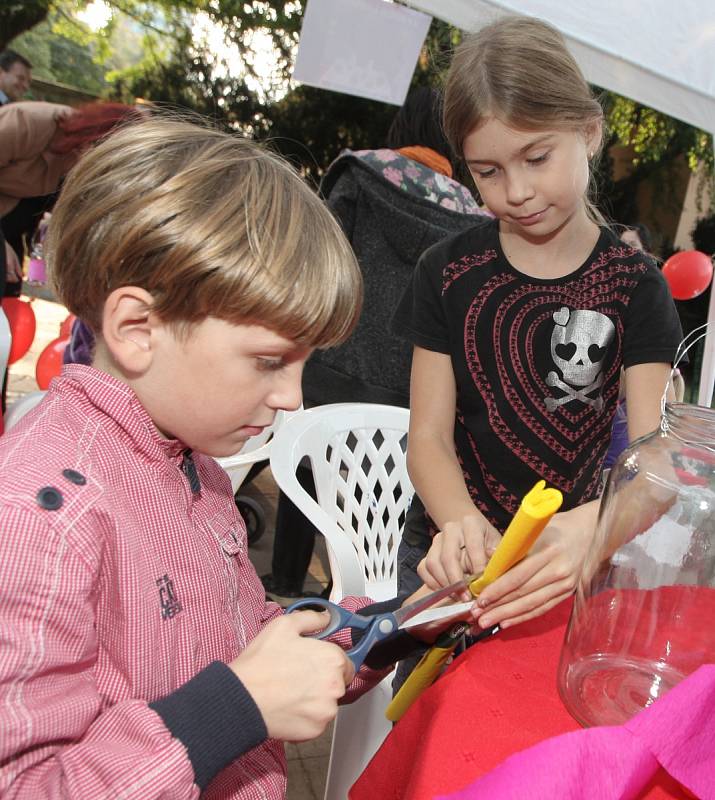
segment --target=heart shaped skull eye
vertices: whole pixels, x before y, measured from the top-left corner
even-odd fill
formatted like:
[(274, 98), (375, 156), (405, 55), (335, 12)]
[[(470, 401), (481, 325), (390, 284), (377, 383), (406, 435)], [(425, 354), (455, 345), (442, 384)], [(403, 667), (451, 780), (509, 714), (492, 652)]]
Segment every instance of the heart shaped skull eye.
[(588, 349), (588, 356), (592, 363), (595, 364), (599, 363), (603, 358), (607, 350), (607, 346), (601, 347), (596, 344), (592, 344)]
[(577, 350), (577, 345), (573, 341), (568, 343), (563, 343), (556, 344), (554, 350), (557, 356), (565, 361), (571, 361)]

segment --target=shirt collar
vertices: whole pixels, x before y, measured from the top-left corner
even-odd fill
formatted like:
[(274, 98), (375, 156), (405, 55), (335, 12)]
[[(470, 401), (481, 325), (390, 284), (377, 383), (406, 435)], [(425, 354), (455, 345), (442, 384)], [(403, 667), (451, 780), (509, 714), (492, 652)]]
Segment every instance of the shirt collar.
[(177, 439), (167, 439), (160, 434), (154, 423), (134, 392), (127, 384), (94, 367), (78, 364), (64, 365), (60, 380), (54, 381), (50, 391), (58, 391), (62, 394), (68, 393), (83, 396), (93, 406), (120, 427), (131, 440), (134, 447), (150, 459), (168, 460), (180, 463), (187, 448), (186, 444)]
[(0, 89), (0, 105), (4, 105), (10, 102), (10, 98)]

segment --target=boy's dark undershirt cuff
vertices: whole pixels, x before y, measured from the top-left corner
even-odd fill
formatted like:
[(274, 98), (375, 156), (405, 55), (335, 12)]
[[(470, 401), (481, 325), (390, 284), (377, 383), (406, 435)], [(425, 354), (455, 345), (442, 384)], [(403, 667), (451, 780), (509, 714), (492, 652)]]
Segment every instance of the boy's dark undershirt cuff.
[(263, 718), (253, 699), (239, 679), (227, 665), (218, 661), (212, 663), (171, 694), (148, 705), (161, 717), (173, 736), (184, 744), (195, 773), (195, 783), (203, 790), (215, 775), (231, 762), (266, 739), (267, 731)]
[[(413, 638), (407, 631), (399, 631), (371, 649), (364, 663), (370, 668), (378, 670), (389, 666), (426, 647), (425, 643)], [(403, 598), (396, 598), (389, 600), (375, 603), (360, 609), (358, 613), (364, 616), (370, 616), (382, 613), (396, 611), (402, 604)], [(353, 645), (357, 644), (362, 637), (364, 631), (352, 629)]]

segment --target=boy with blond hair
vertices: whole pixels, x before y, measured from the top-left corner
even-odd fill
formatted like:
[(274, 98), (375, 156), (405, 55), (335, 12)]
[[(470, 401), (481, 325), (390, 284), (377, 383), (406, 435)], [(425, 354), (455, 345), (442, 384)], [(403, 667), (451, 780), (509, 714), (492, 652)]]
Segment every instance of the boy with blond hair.
[[(327, 209), (283, 161), (258, 146), (237, 137), (182, 122), (159, 119), (128, 126), (88, 153), (68, 177), (52, 217), (48, 243), (49, 261), (58, 298), (93, 329), (97, 340), (93, 366), (69, 365), (52, 384), (44, 401), (1, 440), (0, 454), (0, 795), (9, 797), (138, 798), (282, 798), (286, 768), (282, 741), (317, 737), (336, 713), (338, 700), (359, 694), (383, 677), (385, 670), (363, 668), (354, 679), (351, 663), (337, 644), (301, 636), (324, 627), (324, 616), (312, 611), (287, 616), (269, 602), (248, 558), (245, 526), (233, 504), (228, 478), (210, 456), (227, 456), (272, 421), (276, 410), (299, 407), (301, 370), (312, 349), (344, 341), (360, 314), (361, 278), (350, 248)], [(346, 598), (350, 611), (367, 607), (368, 599)], [(347, 630), (336, 639), (349, 646)]]

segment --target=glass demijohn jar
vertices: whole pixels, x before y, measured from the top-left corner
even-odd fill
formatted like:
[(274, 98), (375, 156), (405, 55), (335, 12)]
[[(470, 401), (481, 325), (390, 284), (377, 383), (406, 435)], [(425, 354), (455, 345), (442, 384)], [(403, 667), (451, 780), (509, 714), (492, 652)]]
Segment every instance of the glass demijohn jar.
[(578, 585), (574, 606), (562, 650), (558, 678), (559, 694), (570, 713), (583, 725), (618, 725), (645, 708), (705, 662), (715, 662), (715, 410), (680, 403), (664, 405), (660, 430), (634, 442), (621, 455), (609, 475), (600, 510), (594, 541)]

